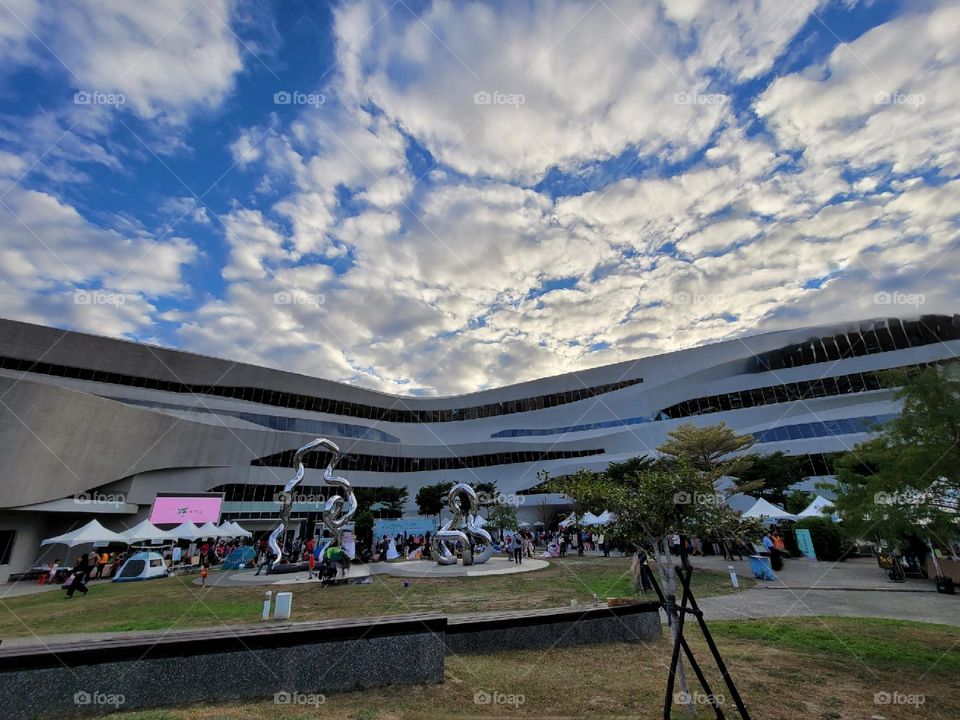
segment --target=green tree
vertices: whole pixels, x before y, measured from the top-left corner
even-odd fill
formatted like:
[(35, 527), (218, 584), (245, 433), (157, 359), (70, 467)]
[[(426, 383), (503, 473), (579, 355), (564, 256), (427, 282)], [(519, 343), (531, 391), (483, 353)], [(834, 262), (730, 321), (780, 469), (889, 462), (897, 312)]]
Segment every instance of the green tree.
[(415, 498), (419, 514), (427, 516), (432, 515), (439, 515), (442, 509), (447, 507), (447, 497), (454, 483), (447, 481), (424, 486), (419, 489)]
[(712, 426), (700, 427), (687, 423), (668, 432), (668, 439), (656, 449), (661, 453), (672, 460), (681, 460), (694, 469), (711, 474), (715, 477), (726, 474), (730, 475), (739, 473), (749, 466), (750, 460), (746, 457), (730, 458), (731, 454), (747, 449), (753, 445), (756, 440), (750, 435), (739, 435), (723, 423)]
[(357, 548), (369, 548), (372, 546), (373, 532), (375, 521), (372, 511), (366, 510), (356, 514), (354, 521), (354, 530), (357, 541)]
[(859, 538), (883, 538), (896, 544), (903, 536), (911, 534), (929, 537), (951, 538), (957, 533), (956, 519), (960, 492), (960, 382), (957, 378), (958, 364), (928, 369), (911, 377), (893, 374), (888, 377), (888, 383), (904, 383), (895, 396), (904, 403), (899, 417), (888, 423), (879, 436), (860, 444), (837, 462), (838, 487), (835, 507), (843, 518), (846, 531)]
[[(746, 521), (724, 504), (725, 497), (714, 491), (714, 472), (695, 467), (681, 451), (676, 460), (666, 463), (630, 463), (631, 470), (615, 467), (614, 479), (608, 474), (582, 469), (573, 475), (550, 480), (551, 489), (573, 498), (580, 507), (604, 505), (617, 516), (612, 533), (639, 547), (643, 547), (656, 561), (666, 601), (672, 636), (675, 643), (678, 617), (676, 606), (676, 584), (674, 564), (669, 552), (668, 539), (670, 535), (708, 534), (728, 538), (742, 534), (748, 538), (757, 530), (755, 522)], [(681, 691), (688, 691), (682, 662), (678, 676)]]
[(497, 504), (492, 509), (487, 520), (487, 524), (499, 530), (501, 539), (502, 539), (504, 530), (517, 530), (519, 524), (516, 510), (511, 506), (507, 504)]
[(786, 502), (789, 487), (801, 481), (809, 474), (808, 469), (799, 457), (786, 455), (781, 450), (768, 455), (754, 454), (749, 456), (749, 465), (741, 469), (738, 475), (739, 482), (744, 485), (749, 484), (758, 486), (760, 495), (772, 502), (782, 505)]

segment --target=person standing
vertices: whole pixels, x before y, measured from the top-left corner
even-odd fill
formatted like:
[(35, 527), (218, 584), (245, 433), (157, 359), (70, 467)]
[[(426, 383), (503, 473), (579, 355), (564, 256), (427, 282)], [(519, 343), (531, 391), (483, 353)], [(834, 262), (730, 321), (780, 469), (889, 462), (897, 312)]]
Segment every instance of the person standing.
[(99, 580), (102, 579), (103, 572), (106, 566), (109, 562), (109, 555), (105, 550), (99, 557), (97, 566), (96, 571), (95, 579)]

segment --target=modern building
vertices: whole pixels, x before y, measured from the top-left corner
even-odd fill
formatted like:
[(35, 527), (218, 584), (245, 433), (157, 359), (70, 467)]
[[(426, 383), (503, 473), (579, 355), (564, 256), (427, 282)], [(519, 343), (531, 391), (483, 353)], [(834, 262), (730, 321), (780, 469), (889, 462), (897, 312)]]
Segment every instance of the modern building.
[[(1, 579), (28, 566), (38, 555), (40, 541), (94, 517), (118, 531), (145, 518), (158, 492), (223, 492), (223, 517), (263, 531), (272, 527), (278, 511), (276, 495), (290, 476), (292, 452), (313, 437), (327, 436), (347, 453), (337, 470), (356, 486), (407, 486), (411, 500), (419, 487), (441, 481), (496, 482), (501, 492), (517, 493), (538, 485), (537, 470), (560, 475), (655, 451), (669, 430), (683, 423), (714, 424), (724, 421), (739, 432), (755, 434), (759, 452), (783, 451), (810, 458), (811, 475), (824, 474), (823, 455), (848, 449), (899, 411), (891, 390), (881, 385), (881, 372), (893, 368), (920, 368), (960, 356), (960, 315), (862, 321), (768, 333), (454, 397), (400, 397), (322, 379), (174, 350), (0, 319), (0, 521)], [(323, 496), (322, 471), (329, 457), (318, 452), (307, 457), (302, 493)], [(313, 518), (323, 502), (307, 497), (294, 508), (300, 517)]]

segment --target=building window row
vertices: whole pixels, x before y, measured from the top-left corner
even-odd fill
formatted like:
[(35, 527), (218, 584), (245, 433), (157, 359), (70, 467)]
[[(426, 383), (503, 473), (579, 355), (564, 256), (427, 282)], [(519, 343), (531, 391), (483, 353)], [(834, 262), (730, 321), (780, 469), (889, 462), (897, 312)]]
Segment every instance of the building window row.
[[(883, 387), (882, 374), (889, 371), (869, 371), (836, 376), (739, 391), (719, 395), (707, 396), (686, 400), (659, 411), (656, 420), (673, 419), (780, 403), (791, 402), (877, 390)], [(924, 363), (899, 367), (894, 370), (905, 371), (909, 376), (941, 363)]]
[(870, 432), (898, 417), (895, 413), (886, 415), (868, 416), (827, 421), (819, 421), (780, 426), (752, 433), (759, 444), (822, 437), (837, 436)]
[(579, 401), (642, 383), (643, 379), (639, 378), (533, 397), (460, 408), (428, 410), (414, 410), (405, 406), (403, 400), (398, 398), (392, 407), (387, 408), (260, 388), (188, 384), (7, 357), (0, 357), (0, 368), (4, 369), (178, 393), (228, 398), (285, 408), (349, 416), (382, 422), (415, 423), (446, 422), (477, 419), (538, 410)]
[(926, 315), (917, 320), (904, 320), (893, 318), (876, 322), (864, 330), (824, 337), (812, 338), (802, 343), (787, 346), (755, 356), (751, 368), (752, 373), (790, 368), (927, 345), (960, 339), (960, 315)]
[[(604, 448), (579, 450), (540, 450), (505, 452), (458, 457), (427, 457), (423, 458), (382, 456), (349, 453), (343, 455), (337, 466), (337, 470), (348, 471), (399, 473), (469, 469), (521, 463), (535, 463), (553, 460), (578, 458), (603, 454)], [(251, 465), (292, 468), (295, 449), (252, 460)], [(331, 458), (330, 452), (310, 452), (303, 457), (304, 467), (316, 469), (326, 468)]]
[(184, 412), (193, 412), (232, 417), (257, 424), (275, 430), (308, 434), (331, 435), (339, 437), (369, 440), (391, 443), (400, 443), (399, 438), (375, 428), (331, 421), (269, 415), (209, 408), (201, 405), (190, 406), (144, 400), (108, 398), (125, 404), (156, 409), (165, 409)]

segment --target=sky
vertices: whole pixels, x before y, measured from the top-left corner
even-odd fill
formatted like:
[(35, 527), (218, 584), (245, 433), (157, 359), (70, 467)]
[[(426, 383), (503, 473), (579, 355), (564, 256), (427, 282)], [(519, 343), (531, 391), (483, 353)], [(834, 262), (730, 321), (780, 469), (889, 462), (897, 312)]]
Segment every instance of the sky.
[(499, 2), (165, 0), (161, 2), (0, 0), (0, 316), (141, 341), (319, 376), (404, 395), (456, 394), (779, 329), (848, 320), (956, 312), (960, 306), (960, 3), (922, 0), (739, 0)]

